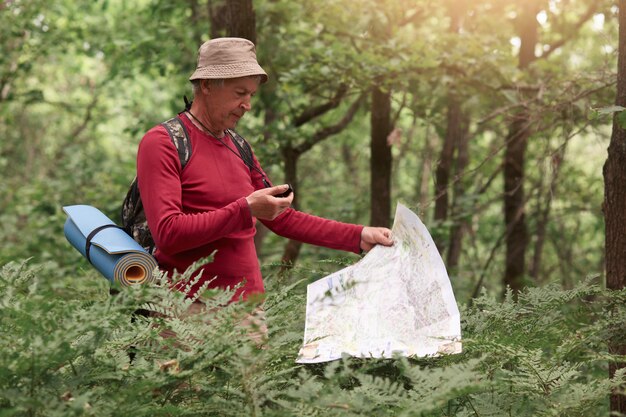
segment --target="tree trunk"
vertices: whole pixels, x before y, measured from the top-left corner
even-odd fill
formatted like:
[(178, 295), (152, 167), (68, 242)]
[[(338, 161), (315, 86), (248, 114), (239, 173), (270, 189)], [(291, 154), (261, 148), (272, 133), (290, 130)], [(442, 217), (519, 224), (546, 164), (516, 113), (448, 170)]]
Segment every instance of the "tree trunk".
[(453, 269), (458, 267), (460, 257), (462, 249), (462, 241), (465, 230), (468, 228), (467, 214), (463, 212), (462, 202), (465, 194), (465, 188), (461, 176), (468, 164), (469, 160), (469, 121), (466, 114), (461, 114), (461, 130), (456, 142), (457, 153), (454, 190), (454, 200), (452, 208), (452, 212), (454, 215), (454, 224), (450, 230), (450, 234), (447, 257), (447, 268)]
[[(506, 254), (504, 282), (504, 290), (508, 285), (516, 293), (524, 287), (526, 250), (528, 243), (527, 229), (525, 219), (525, 203), (524, 184), (525, 156), (530, 130), (530, 117), (527, 111), (521, 110), (515, 117), (509, 128), (509, 132), (506, 139), (506, 145), (504, 165), (504, 209), (506, 232)], [(539, 9), (537, 0), (525, 2), (518, 24), (519, 35), (521, 42), (519, 54), (519, 69), (526, 69), (535, 58), (535, 48), (538, 37), (538, 22), (536, 18)]]
[(347, 173), (347, 177), (352, 183), (354, 190), (361, 190), (361, 182), (358, 173), (357, 156), (353, 152), (353, 146), (348, 144), (344, 143), (341, 146), (341, 154)]
[(207, 8), (211, 24), (210, 31), (211, 38), (214, 38), (226, 35), (227, 36), (244, 38), (256, 43), (256, 17), (253, 7), (252, 0), (227, 0), (221, 1), (209, 0), (207, 4)]
[(421, 165), (419, 170), (420, 174), (420, 179), (416, 184), (416, 193), (415, 200), (419, 201), (419, 207), (427, 207), (429, 202), (430, 185), (432, 172), (432, 161), (434, 158), (434, 148), (433, 141), (431, 137), (431, 126), (430, 124), (426, 126), (424, 134), (424, 146), (420, 154), (422, 157)]
[(524, 287), (523, 281), (525, 269), (525, 255), (528, 242), (527, 230), (525, 220), (525, 199), (523, 183), (524, 179), (524, 171), (525, 153), (529, 134), (526, 117), (522, 117), (510, 126), (505, 154), (504, 171), (504, 212), (506, 228), (506, 265), (504, 281), (505, 289), (508, 285), (516, 293)]
[[(283, 149), (283, 157), (285, 165), (285, 179), (286, 183), (290, 184), (295, 191), (292, 206), (294, 209), (298, 209), (298, 190), (297, 163), (300, 155), (295, 151), (291, 145), (286, 145)], [(285, 246), (281, 261), (283, 265), (281, 268), (281, 272), (282, 272), (293, 267), (299, 255), (302, 246), (302, 242), (294, 240), (289, 240)]]
[(224, 1), (216, 0), (209, 0), (207, 3), (207, 9), (210, 21), (210, 35), (211, 39), (223, 36), (227, 33), (227, 29), (229, 22), (229, 12), (227, 6)]
[(552, 203), (558, 184), (559, 173), (565, 154), (567, 143), (565, 143), (552, 157), (551, 165), (552, 169), (552, 174), (546, 195), (542, 199), (540, 195), (539, 201), (544, 200), (543, 206), (539, 203), (537, 226), (532, 263), (528, 274), (538, 283), (541, 279), (541, 267), (543, 250), (545, 243), (547, 226), (549, 222)]
[[(449, 211), (449, 191), (448, 193), (450, 175), (454, 160), (455, 145), (459, 140), (461, 133), (461, 103), (452, 85), (447, 93), (447, 122), (446, 131), (442, 148), (435, 174), (435, 198), (434, 219), (435, 223), (443, 223), (448, 219)], [(461, 26), (461, 5), (450, 2), (447, 5), (450, 20), (449, 33), (458, 34)], [(445, 238), (440, 233), (435, 239), (435, 243), (439, 251), (442, 255), (445, 248)]]
[(188, 0), (191, 16), (190, 18), (193, 32), (196, 45), (200, 45), (202, 42), (202, 34), (204, 33), (204, 29), (201, 29), (201, 22), (204, 23), (205, 21), (202, 17), (198, 0)]
[(550, 191), (546, 197), (548, 199), (545, 203), (543, 207), (540, 208), (537, 214), (537, 229), (535, 235), (535, 239), (532, 263), (529, 270), (529, 276), (532, 277), (535, 282), (539, 282), (543, 280), (542, 278), (541, 269), (543, 250), (545, 244), (547, 228), (551, 206), (552, 196)]
[(249, 40), (256, 44), (256, 23), (255, 14), (252, 3), (252, 0), (229, 0), (226, 2), (228, 9), (228, 27), (227, 32), (229, 36), (244, 38)]
[(391, 131), (391, 93), (382, 91), (379, 87), (374, 86), (372, 90), (371, 116), (370, 120), (371, 130), (371, 142), (370, 146), (371, 152), (370, 166), (371, 182), (370, 188), (371, 194), (371, 215), (370, 224), (373, 226), (389, 227), (391, 215), (391, 198), (390, 194), (392, 161), (391, 148), (387, 143), (387, 138)]
[[(209, 0), (207, 6), (211, 23), (211, 38), (222, 36), (224, 31), (228, 36), (245, 38), (256, 44), (256, 21), (255, 14), (251, 0), (237, 0), (217, 1)], [(257, 222), (254, 240), (257, 256), (261, 254), (264, 240), (268, 233), (268, 229), (261, 223)], [(266, 126), (270, 124), (275, 115), (269, 110), (266, 115)], [(197, 0), (190, 0), (192, 5), (197, 5)], [(266, 136), (268, 132), (264, 132)]]
[[(275, 121), (277, 117), (274, 104), (274, 100), (276, 95), (276, 83), (271, 77), (263, 87), (258, 97), (264, 113), (263, 143), (269, 143), (272, 139), (271, 127)], [(256, 233), (254, 239), (255, 248), (258, 256), (262, 256), (265, 239), (269, 232), (269, 229), (260, 222), (257, 221), (256, 226)]]
[(257, 221), (255, 227), (256, 229), (254, 237), (254, 243), (256, 252), (258, 257), (263, 257), (263, 250), (265, 239), (269, 233), (269, 229), (265, 225), (259, 221)]
[[(614, 290), (620, 290), (626, 287), (626, 240), (624, 234), (626, 227), (626, 174), (626, 131), (619, 125), (616, 115), (613, 120), (613, 128), (608, 151), (608, 156), (603, 169), (605, 188), (604, 208), (605, 222), (605, 240), (607, 288)], [(616, 105), (626, 106), (626, 0), (619, 0), (619, 37)], [(610, 398), (610, 411), (617, 413), (626, 413), (626, 396), (614, 392)], [(623, 339), (616, 338), (608, 341), (610, 354), (626, 355), (626, 343)], [(609, 365), (609, 375), (611, 379), (617, 370), (626, 367), (626, 363), (622, 361), (618, 362), (611, 361)]]
[[(461, 105), (455, 93), (451, 91), (448, 95), (447, 128), (439, 160), (437, 165), (435, 177), (436, 182), (435, 187), (435, 197), (434, 220), (437, 223), (443, 223), (448, 219), (449, 207), (449, 193), (448, 193), (450, 173), (453, 165), (455, 145), (461, 134)], [(439, 252), (443, 254), (445, 247), (445, 241), (443, 236), (439, 236), (435, 242)]]

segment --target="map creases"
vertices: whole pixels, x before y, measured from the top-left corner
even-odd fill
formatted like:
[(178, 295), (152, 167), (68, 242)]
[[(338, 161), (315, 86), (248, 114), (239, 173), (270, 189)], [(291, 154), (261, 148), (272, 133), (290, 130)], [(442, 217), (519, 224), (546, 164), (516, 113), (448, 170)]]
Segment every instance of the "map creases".
[(402, 204), (398, 204), (392, 230), (394, 243), (392, 247), (377, 246), (357, 263), (310, 284), (307, 288), (307, 303), (304, 342), (297, 359), (298, 363), (317, 363), (339, 359), (343, 354), (365, 358), (389, 358), (398, 354), (406, 356), (433, 356), (461, 352), (460, 315), (445, 266), (430, 234), (417, 215)]

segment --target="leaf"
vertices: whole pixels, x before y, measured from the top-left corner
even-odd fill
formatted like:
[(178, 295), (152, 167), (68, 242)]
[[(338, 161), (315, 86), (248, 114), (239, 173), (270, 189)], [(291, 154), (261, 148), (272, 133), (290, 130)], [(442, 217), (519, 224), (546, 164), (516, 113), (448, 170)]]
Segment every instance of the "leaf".
[(40, 89), (34, 89), (29, 91), (24, 94), (25, 98), (25, 102), (26, 104), (30, 104), (43, 101), (44, 99), (44, 95), (42, 90)]
[(618, 117), (618, 121), (624, 129), (624, 122), (621, 120), (625, 117), (623, 112), (626, 108), (621, 106), (615, 105), (611, 105), (613, 106), (609, 106), (598, 108), (592, 108), (588, 116), (588, 120), (595, 120), (604, 115), (616, 113), (619, 113)]
[(626, 129), (626, 112), (622, 112), (624, 111), (618, 113), (617, 116), (617, 121), (619, 125), (622, 129)]
[(621, 112), (625, 110), (626, 110), (626, 108), (621, 106), (615, 105), (611, 106), (610, 106), (594, 109), (592, 109), (596, 112), (601, 115), (604, 114), (609, 114), (617, 112)]
[(512, 91), (507, 90), (503, 90), (502, 93), (505, 97), (510, 103), (517, 103), (519, 100), (516, 94)]

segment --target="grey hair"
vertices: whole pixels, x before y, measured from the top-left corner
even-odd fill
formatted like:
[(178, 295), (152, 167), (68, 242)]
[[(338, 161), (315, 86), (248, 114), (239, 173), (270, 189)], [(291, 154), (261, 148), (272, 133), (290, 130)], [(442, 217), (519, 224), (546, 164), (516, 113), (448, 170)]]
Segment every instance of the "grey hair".
[[(193, 94), (196, 95), (200, 88), (202, 79), (196, 79), (191, 81)], [(212, 86), (221, 87), (224, 85), (224, 79), (207, 79), (207, 80)]]
[[(193, 94), (196, 95), (200, 88), (202, 79), (195, 79), (191, 81)], [(219, 87), (223, 87), (224, 85), (225, 80), (223, 79), (207, 79), (207, 80), (212, 86)], [(257, 81), (257, 85), (261, 83), (262, 77), (259, 75), (254, 75), (256, 76), (252, 76), (250, 77), (254, 79)]]

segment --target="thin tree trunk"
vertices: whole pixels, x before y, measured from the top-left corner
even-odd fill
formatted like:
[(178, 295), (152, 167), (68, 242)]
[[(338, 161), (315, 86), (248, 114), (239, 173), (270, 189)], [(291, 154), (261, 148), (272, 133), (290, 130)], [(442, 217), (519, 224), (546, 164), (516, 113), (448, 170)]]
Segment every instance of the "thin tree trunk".
[(361, 190), (361, 184), (360, 179), (358, 173), (358, 167), (356, 157), (353, 152), (353, 148), (350, 144), (343, 143), (341, 146), (341, 155), (345, 166), (347, 170), (347, 176), (354, 186), (354, 190)]
[(525, 155), (529, 133), (526, 123), (526, 117), (522, 117), (511, 126), (507, 141), (504, 168), (504, 210), (506, 229), (506, 265), (504, 281), (505, 287), (509, 286), (514, 292), (520, 291), (524, 285), (523, 281), (525, 270), (525, 256), (528, 239), (525, 217), (524, 171)]
[(281, 261), (282, 265), (281, 268), (281, 272), (284, 272), (292, 268), (295, 264), (300, 253), (302, 246), (302, 242), (295, 240), (289, 240), (285, 246)]
[(533, 260), (528, 274), (538, 283), (540, 279), (540, 272), (542, 260), (543, 248), (545, 244), (547, 226), (549, 222), (553, 198), (556, 192), (561, 165), (565, 154), (567, 142), (552, 156), (551, 167), (552, 165), (552, 174), (546, 197), (540, 196), (540, 201), (545, 200), (544, 207), (539, 209), (537, 224), (536, 238), (534, 247)]
[[(461, 104), (456, 92), (452, 86), (447, 93), (447, 120), (446, 131), (442, 148), (435, 175), (435, 196), (434, 219), (435, 223), (443, 223), (448, 219), (449, 213), (449, 181), (454, 161), (455, 146), (458, 142), (461, 134), (461, 119), (462, 115)], [(448, 3), (448, 13), (450, 17), (449, 33), (458, 34), (461, 27), (461, 7), (457, 4)], [(436, 246), (442, 255), (445, 248), (445, 238), (441, 233), (435, 239)]]
[(373, 226), (389, 227), (391, 215), (391, 198), (390, 194), (392, 159), (391, 148), (386, 141), (391, 131), (391, 93), (383, 91), (378, 87), (374, 85), (371, 95), (372, 99), (370, 123), (371, 127), (371, 142), (370, 146), (371, 152), (370, 166), (371, 182), (370, 188), (371, 196), (371, 213), (370, 224)]
[[(440, 156), (435, 173), (435, 196), (434, 219), (435, 223), (443, 223), (448, 219), (449, 205), (449, 195), (448, 191), (450, 174), (453, 164), (455, 144), (460, 134), (460, 128), (461, 106), (459, 101), (453, 92), (448, 92), (447, 126), (443, 144)], [(439, 252), (443, 254), (445, 243), (445, 236), (439, 235), (435, 242)]]
[[(298, 209), (298, 189), (297, 164), (300, 155), (295, 151), (291, 145), (288, 145), (283, 148), (283, 157), (285, 165), (285, 179), (286, 183), (290, 184), (295, 191), (292, 206), (293, 208)], [(281, 261), (283, 265), (281, 268), (281, 272), (293, 267), (299, 255), (302, 246), (302, 242), (294, 240), (289, 240), (285, 246)]]
[[(263, 139), (264, 143), (268, 143), (272, 140), (271, 127), (277, 117), (272, 98), (275, 97), (276, 91), (276, 83), (271, 77), (268, 82), (263, 87), (259, 95), (259, 99), (264, 110), (264, 122)], [(270, 230), (261, 223), (257, 221), (256, 226), (256, 233), (254, 239), (255, 248), (258, 256), (262, 256), (264, 243), (269, 231)]]
[[(608, 150), (608, 156), (603, 169), (605, 188), (604, 208), (605, 222), (606, 282), (608, 288), (612, 290), (620, 290), (626, 287), (626, 240), (623, 235), (626, 228), (626, 175), (626, 131), (619, 124), (616, 115), (613, 120), (613, 128)], [(619, 0), (619, 37), (616, 105), (626, 106), (626, 0)], [(617, 390), (612, 393), (610, 400), (610, 411), (614, 413), (626, 413), (626, 396), (618, 394)], [(617, 355), (626, 355), (626, 342), (622, 339), (615, 338), (608, 340), (610, 353)], [(609, 375), (612, 379), (616, 371), (626, 367), (626, 363), (622, 361), (610, 361), (609, 366)]]
[(552, 193), (550, 190), (546, 196), (547, 200), (544, 205), (537, 214), (538, 217), (537, 222), (537, 226), (532, 263), (529, 270), (529, 276), (532, 277), (535, 282), (540, 282), (542, 258), (544, 245), (545, 245), (546, 233), (551, 207), (552, 197)]
[(256, 252), (258, 257), (263, 256), (263, 250), (265, 239), (269, 233), (269, 229), (265, 225), (258, 220), (255, 227), (256, 229), (254, 237), (254, 243)]
[(427, 125), (424, 135), (425, 139), (423, 151), (421, 152), (422, 158), (422, 163), (420, 171), (420, 180), (417, 184), (417, 193), (416, 200), (419, 201), (419, 206), (423, 208), (428, 205), (429, 195), (429, 187), (432, 170), (432, 159), (434, 151), (431, 136), (431, 126)]
[[(576, 224), (575, 228), (567, 227), (561, 223), (555, 224), (558, 229), (557, 233), (549, 235), (550, 242), (559, 260), (558, 265), (560, 278), (561, 288), (565, 290), (570, 290), (574, 288), (574, 276), (577, 275), (577, 271), (573, 271), (570, 266), (574, 265), (573, 245), (563, 245), (562, 236), (578, 236), (580, 229), (580, 224)], [(581, 270), (581, 275), (584, 274)]]
[(469, 227), (466, 215), (463, 211), (462, 203), (465, 193), (465, 188), (461, 176), (469, 163), (469, 121), (466, 114), (462, 114), (461, 128), (461, 132), (457, 139), (457, 154), (455, 174), (454, 195), (454, 199), (452, 209), (455, 218), (455, 222), (450, 231), (450, 236), (447, 257), (447, 265), (449, 269), (457, 268), (462, 250), (462, 241), (465, 230)]
[[(516, 293), (524, 287), (525, 264), (528, 241), (525, 213), (524, 179), (525, 175), (525, 155), (530, 132), (530, 117), (527, 111), (521, 110), (515, 117), (509, 128), (506, 144), (504, 167), (504, 213), (506, 229), (506, 253), (504, 282), (504, 290), (508, 285)], [(535, 58), (535, 48), (538, 38), (538, 23), (536, 17), (539, 9), (537, 0), (532, 0), (524, 3), (519, 23), (519, 35), (521, 42), (519, 54), (519, 68), (525, 70)]]

